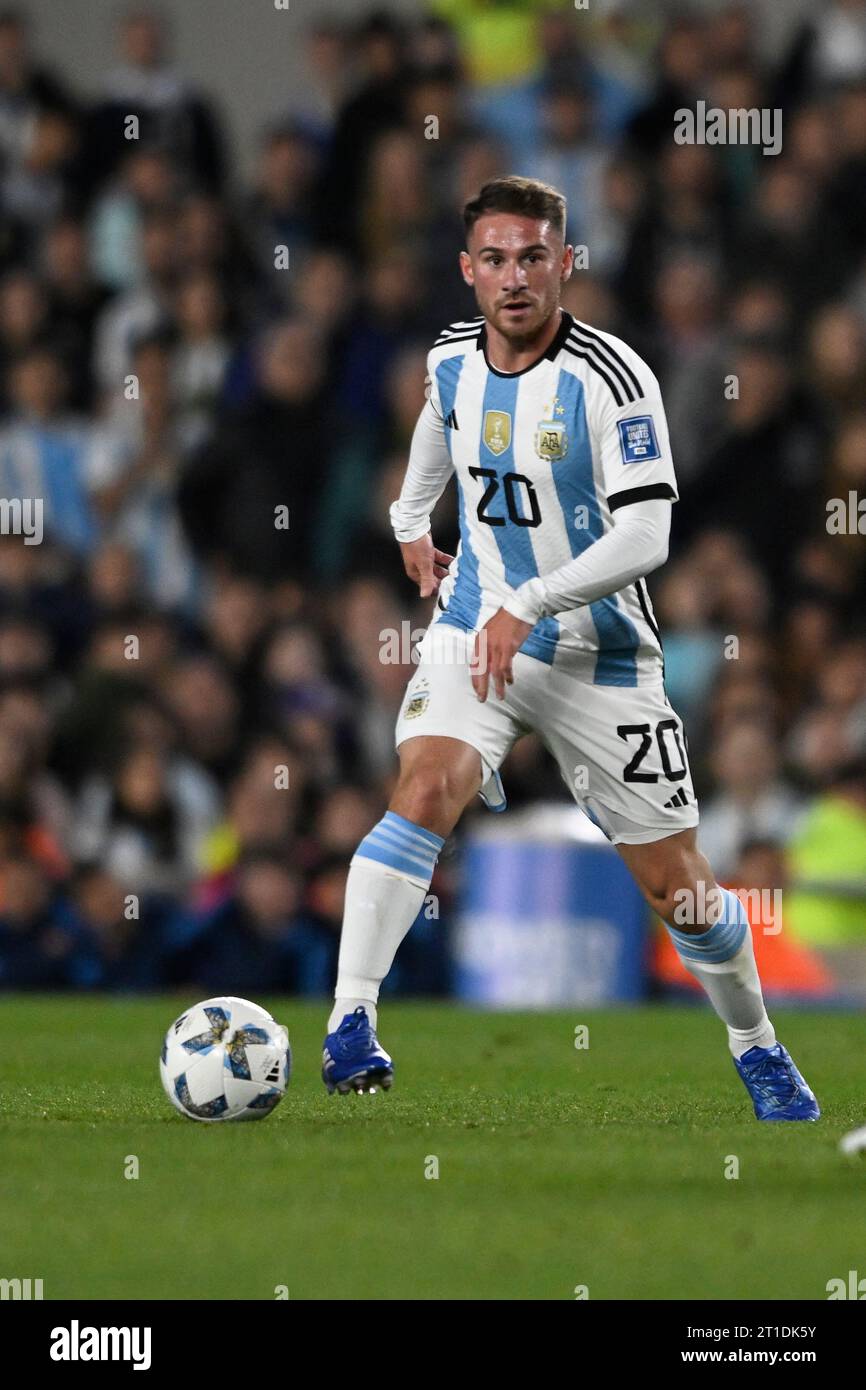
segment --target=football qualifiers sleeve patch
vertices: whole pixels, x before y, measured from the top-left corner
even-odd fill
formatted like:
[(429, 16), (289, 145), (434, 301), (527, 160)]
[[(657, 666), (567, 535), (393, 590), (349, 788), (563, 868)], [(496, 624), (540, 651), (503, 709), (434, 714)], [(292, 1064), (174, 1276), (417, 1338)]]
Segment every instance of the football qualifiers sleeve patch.
[(623, 464), (639, 463), (661, 458), (653, 418), (647, 414), (622, 420), (618, 422), (619, 437)]

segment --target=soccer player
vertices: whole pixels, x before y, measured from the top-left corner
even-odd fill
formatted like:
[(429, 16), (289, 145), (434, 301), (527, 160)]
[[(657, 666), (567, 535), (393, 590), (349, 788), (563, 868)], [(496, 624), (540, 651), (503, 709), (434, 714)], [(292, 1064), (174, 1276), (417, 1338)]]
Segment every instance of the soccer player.
[[(733, 893), (716, 885), (710, 866), (695, 844), (698, 816), (682, 725), (665, 694), (662, 645), (643, 578), (665, 561), (676, 484), (659, 385), (646, 363), (620, 339), (574, 320), (558, 303), (572, 270), (573, 248), (565, 242), (565, 200), (556, 190), (533, 180), (509, 176), (488, 183), (465, 208), (466, 248), (459, 257), (463, 278), (474, 290), (481, 316), (446, 327), (428, 355), (429, 395), (415, 429), (405, 480), (390, 515), (407, 573), (437, 603), (396, 726), (401, 771), (388, 811), (357, 847), (348, 878), (336, 993), (324, 1049), (323, 1078), (330, 1092), (390, 1087), (394, 1064), (376, 1039), (378, 989), (425, 899), (439, 852), (466, 806), (478, 794), (495, 811), (505, 806), (498, 768), (520, 734), (535, 730), (553, 755), (576, 801), (616, 847), (725, 1026), (733, 1059), (761, 1120), (817, 1120), (816, 1098), (776, 1035), (765, 1010), (745, 908)], [(434, 547), (429, 514), (453, 474), (459, 493), (460, 543), (456, 559)]]

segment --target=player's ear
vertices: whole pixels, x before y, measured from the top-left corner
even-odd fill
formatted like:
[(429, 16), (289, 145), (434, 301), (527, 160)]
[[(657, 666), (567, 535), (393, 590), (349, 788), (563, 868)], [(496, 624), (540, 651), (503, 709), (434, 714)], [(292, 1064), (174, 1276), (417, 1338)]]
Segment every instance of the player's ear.
[(571, 244), (564, 247), (561, 275), (561, 280), (564, 282), (568, 280), (572, 273), (574, 262), (574, 248)]
[(461, 272), (465, 281), (469, 286), (474, 285), (474, 274), (471, 259), (467, 251), (461, 251), (459, 257)]

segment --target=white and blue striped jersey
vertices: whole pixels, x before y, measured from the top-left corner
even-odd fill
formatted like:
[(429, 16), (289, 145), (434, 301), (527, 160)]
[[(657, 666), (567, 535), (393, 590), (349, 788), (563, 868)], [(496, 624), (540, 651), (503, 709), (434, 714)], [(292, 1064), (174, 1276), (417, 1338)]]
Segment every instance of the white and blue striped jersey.
[[(614, 512), (634, 501), (678, 498), (668, 433), (658, 382), (646, 363), (620, 339), (581, 323), (563, 310), (560, 330), (541, 359), (521, 372), (506, 375), (489, 365), (484, 318), (449, 325), (438, 338), (428, 357), (429, 396), (414, 433), (406, 484), (391, 514), (397, 539), (409, 541), (429, 531), (429, 515), (453, 472), (459, 492), (460, 542), (456, 559), (440, 589), (437, 621), (471, 631), (480, 629), (524, 581), (550, 574), (582, 553), (614, 525)], [(539, 619), (520, 651), (601, 685), (634, 686), (658, 679), (664, 665), (658, 632), (643, 578), (615, 594)]]

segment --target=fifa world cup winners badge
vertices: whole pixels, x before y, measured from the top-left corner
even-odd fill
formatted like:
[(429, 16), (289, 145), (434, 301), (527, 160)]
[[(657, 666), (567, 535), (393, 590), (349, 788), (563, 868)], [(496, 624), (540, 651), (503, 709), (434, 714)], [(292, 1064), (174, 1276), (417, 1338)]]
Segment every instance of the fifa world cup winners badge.
[(551, 407), (545, 412), (550, 417), (539, 422), (534, 439), (535, 452), (540, 458), (553, 462), (564, 458), (568, 452), (569, 440), (564, 421), (555, 417), (564, 415), (564, 408), (556, 396)]
[(511, 441), (511, 416), (506, 412), (495, 410), (487, 410), (485, 414), (483, 436), (485, 445), (495, 456), (499, 456), (509, 448)]

